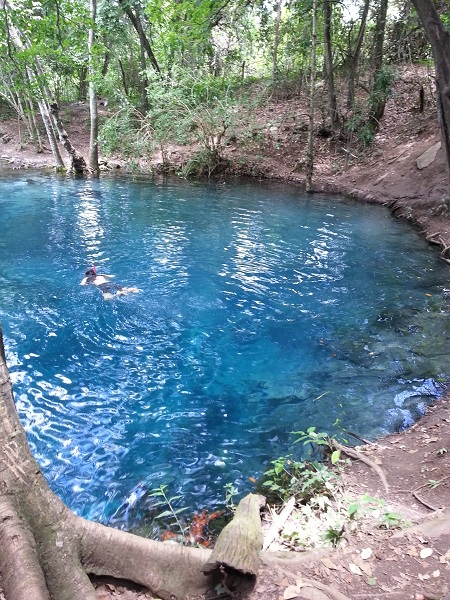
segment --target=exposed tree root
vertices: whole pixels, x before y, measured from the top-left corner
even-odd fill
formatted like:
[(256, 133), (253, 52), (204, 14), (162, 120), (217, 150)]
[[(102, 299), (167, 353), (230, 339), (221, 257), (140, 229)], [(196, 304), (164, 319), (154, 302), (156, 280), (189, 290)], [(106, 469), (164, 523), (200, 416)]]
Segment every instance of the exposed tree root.
[(419, 497), (417, 493), (413, 491), (412, 494), (415, 499), (421, 504), (427, 508), (435, 512), (439, 509), (438, 508), (430, 504)]
[(353, 432), (344, 429), (343, 431), (347, 434), (362, 442), (366, 445), (371, 445), (372, 443), (359, 435)]
[(367, 465), (376, 472), (382, 482), (385, 489), (387, 496), (389, 493), (389, 488), (386, 477), (383, 470), (378, 465), (358, 451), (352, 448), (347, 447), (340, 444), (333, 439), (332, 443), (337, 449), (351, 457), (355, 459), (359, 460)]
[[(420, 486), (411, 492), (411, 493), (416, 500), (421, 504), (427, 508), (435, 512), (439, 511), (439, 508), (432, 505), (426, 501), (423, 500), (417, 493), (418, 491), (427, 487), (429, 487), (429, 483), (427, 483)], [(435, 483), (436, 487), (442, 483), (444, 481), (445, 481), (450, 478), (450, 475), (449, 475), (442, 478), (438, 481)]]
[(0, 500), (0, 571), (2, 575), (2, 581), (6, 595), (17, 600), (33, 598), (33, 600), (48, 600), (49, 598), (43, 573), (40, 566), (33, 537), (29, 529), (19, 516), (11, 498), (6, 497)]
[(328, 595), (334, 600), (351, 600), (350, 598), (337, 590), (327, 585), (322, 583), (315, 580), (306, 579), (302, 579), (302, 582), (307, 584), (320, 590), (325, 592)]
[(435, 244), (440, 245), (441, 242), (439, 240), (433, 239), (437, 237), (436, 236), (440, 235), (440, 234), (439, 230), (438, 232), (434, 232), (430, 234), (425, 237), (425, 238), (427, 242)]

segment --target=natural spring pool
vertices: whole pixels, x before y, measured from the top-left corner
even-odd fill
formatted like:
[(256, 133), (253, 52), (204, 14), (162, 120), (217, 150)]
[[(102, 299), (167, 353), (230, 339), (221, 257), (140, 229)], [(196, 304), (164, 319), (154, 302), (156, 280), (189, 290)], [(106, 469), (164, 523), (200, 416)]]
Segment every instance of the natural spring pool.
[[(336, 197), (304, 196), (294, 187), (266, 183), (213, 184), (120, 179), (81, 180), (38, 174), (0, 178), (1, 249), (0, 260), (0, 315), (17, 406), (33, 451), (54, 491), (79, 515), (129, 528), (150, 505), (149, 490), (166, 483), (171, 493), (183, 495), (182, 504), (192, 510), (224, 503), (224, 484), (233, 483), (241, 494), (251, 490), (270, 460), (293, 451), (293, 432), (313, 426), (337, 435), (343, 427), (369, 439), (409, 425), (441, 391), (448, 369), (450, 326), (447, 290), (448, 268), (409, 225), (394, 220), (383, 207), (359, 205)], [(141, 288), (142, 292), (106, 302), (94, 286), (79, 287), (85, 270), (94, 262), (100, 272), (115, 274), (117, 283)]]

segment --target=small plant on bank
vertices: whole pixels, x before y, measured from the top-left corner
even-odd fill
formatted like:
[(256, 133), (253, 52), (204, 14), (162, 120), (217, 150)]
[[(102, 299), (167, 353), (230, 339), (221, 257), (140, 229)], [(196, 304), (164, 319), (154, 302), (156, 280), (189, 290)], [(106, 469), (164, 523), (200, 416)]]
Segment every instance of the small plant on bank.
[(375, 498), (369, 495), (365, 495), (357, 502), (352, 502), (347, 509), (348, 515), (350, 522), (355, 522), (359, 519), (360, 523), (364, 519), (369, 518), (373, 519), (378, 523), (378, 527), (385, 529), (392, 529), (401, 528), (410, 524), (408, 521), (404, 520), (401, 515), (392, 511), (387, 508), (384, 500), (379, 498)]
[(294, 443), (303, 442), (303, 445), (310, 445), (309, 454), (313, 460), (306, 459), (302, 461), (295, 461), (291, 455), (281, 457), (271, 462), (272, 467), (263, 474), (268, 477), (263, 484), (269, 491), (274, 493), (280, 500), (285, 501), (290, 497), (294, 495), (299, 503), (307, 503), (318, 497), (331, 496), (338, 482), (338, 477), (323, 461), (327, 454), (330, 455), (332, 466), (340, 460), (340, 451), (334, 449), (332, 441), (325, 432), (317, 432), (315, 427), (311, 427), (304, 431), (298, 431), (292, 433), (299, 436)]
[(150, 494), (150, 496), (161, 499), (154, 503), (154, 507), (163, 506), (167, 508), (155, 517), (155, 519), (165, 519), (171, 526), (176, 525), (180, 532), (181, 536), (184, 536), (187, 529), (188, 528), (183, 526), (178, 517), (183, 512), (187, 510), (187, 508), (175, 508), (174, 503), (182, 496), (173, 496), (169, 498), (167, 495), (167, 485), (160, 485), (159, 487), (153, 490)]
[(268, 504), (284, 503), (294, 495), (296, 502), (295, 509), (285, 526), (280, 539), (282, 544), (292, 548), (302, 548), (326, 546), (336, 546), (353, 531), (366, 528), (391, 529), (404, 527), (408, 524), (401, 516), (387, 507), (384, 500), (366, 495), (354, 501), (344, 495), (340, 474), (340, 468), (343, 463), (332, 439), (325, 433), (317, 431), (314, 426), (304, 431), (294, 432), (298, 437), (295, 442), (302, 442), (309, 451), (308, 458), (295, 461), (291, 455), (281, 457), (271, 462), (270, 467), (265, 473), (265, 479), (263, 485), (267, 491)]
[(231, 483), (227, 483), (224, 487), (225, 493), (225, 506), (229, 511), (234, 513), (236, 508), (234, 501), (235, 496), (239, 493), (237, 488)]
[(304, 445), (309, 444), (311, 452), (323, 458), (323, 454), (327, 452), (330, 454), (330, 459), (333, 466), (340, 460), (340, 450), (335, 450), (333, 446), (333, 440), (324, 432), (317, 432), (315, 427), (311, 427), (304, 431), (293, 432), (293, 435), (299, 435), (300, 437), (296, 439), (294, 443), (303, 442)]
[(268, 469), (264, 474), (268, 478), (262, 483), (265, 487), (283, 502), (287, 501), (293, 495), (297, 498), (297, 502), (301, 502), (306, 503), (316, 496), (323, 495), (327, 496), (331, 494), (338, 477), (323, 464), (307, 461), (294, 461), (290, 455), (285, 457), (281, 457), (271, 462), (272, 468)]

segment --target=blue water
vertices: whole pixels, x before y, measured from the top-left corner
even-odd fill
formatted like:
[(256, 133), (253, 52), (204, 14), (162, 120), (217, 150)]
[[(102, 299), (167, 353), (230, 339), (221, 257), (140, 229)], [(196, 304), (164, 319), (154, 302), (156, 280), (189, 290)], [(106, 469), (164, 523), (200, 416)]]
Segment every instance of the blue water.
[[(32, 174), (0, 179), (1, 248), (0, 261), (0, 314), (17, 405), (32, 448), (53, 490), (80, 515), (129, 527), (130, 512), (149, 505), (148, 491), (162, 484), (183, 495), (182, 504), (192, 510), (223, 503), (225, 483), (233, 483), (242, 494), (250, 489), (269, 461), (292, 450), (292, 432), (314, 425), (335, 435), (343, 427), (369, 438), (410, 425), (423, 411), (426, 404), (441, 393), (448, 366), (449, 321), (447, 292), (448, 268), (410, 226), (393, 220), (382, 207), (358, 205), (335, 197), (302, 196), (296, 188), (267, 184), (162, 184), (113, 178), (87, 181)], [(120, 283), (141, 288), (142, 292), (107, 302), (94, 286), (79, 287), (85, 269), (93, 263)]]

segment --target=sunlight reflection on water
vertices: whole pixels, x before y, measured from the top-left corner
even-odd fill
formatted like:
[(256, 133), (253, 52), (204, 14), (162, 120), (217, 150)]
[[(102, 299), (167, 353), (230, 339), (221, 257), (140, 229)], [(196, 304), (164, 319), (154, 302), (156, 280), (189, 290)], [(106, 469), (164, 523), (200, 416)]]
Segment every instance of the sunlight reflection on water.
[[(449, 270), (413, 230), (391, 218), (384, 209), (320, 196), (302, 197), (295, 188), (264, 183), (224, 185), (126, 181), (121, 179), (79, 180), (33, 175), (34, 186), (19, 176), (0, 180), (0, 205), (5, 224), (0, 265), (1, 319), (18, 408), (32, 447), (53, 489), (79, 514), (108, 522), (112, 517), (128, 526), (151, 506), (148, 491), (163, 483), (184, 496), (183, 505), (193, 509), (224, 502), (223, 485), (232, 481), (242, 493), (253, 487), (249, 477), (257, 478), (272, 458), (293, 451), (291, 431), (314, 426), (337, 434), (342, 426), (370, 438), (410, 424), (441, 391), (448, 365), (448, 300), (445, 289)], [(106, 303), (96, 288), (79, 286), (85, 268), (94, 263), (100, 272), (114, 274), (118, 283), (138, 286), (143, 292)]]

